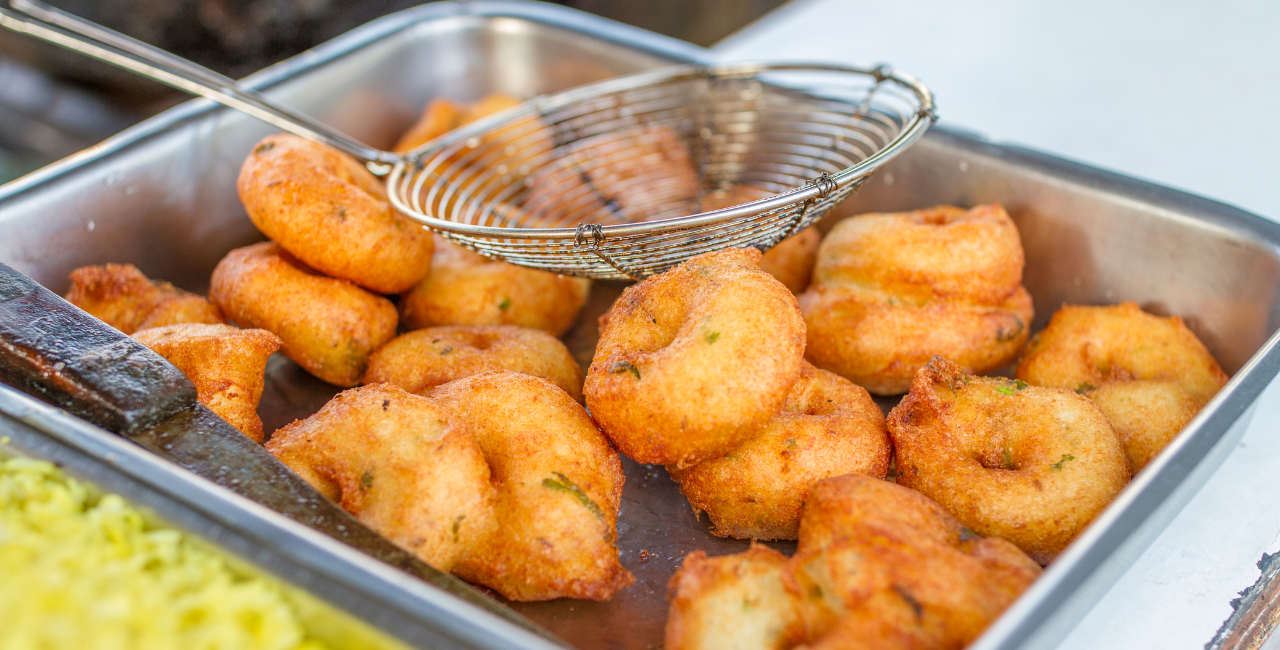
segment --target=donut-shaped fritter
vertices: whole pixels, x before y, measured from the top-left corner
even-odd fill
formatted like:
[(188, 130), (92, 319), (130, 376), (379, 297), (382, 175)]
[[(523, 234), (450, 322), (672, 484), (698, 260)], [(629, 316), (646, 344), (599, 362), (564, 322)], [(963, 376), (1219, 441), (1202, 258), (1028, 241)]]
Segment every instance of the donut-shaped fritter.
[(1021, 285), (1024, 256), (1016, 226), (1002, 207), (994, 203), (967, 210), (946, 206), (906, 213), (861, 215), (840, 221), (822, 241), (810, 288), (799, 298), (808, 328), (807, 358), (819, 367), (841, 374), (875, 394), (898, 394), (910, 387), (914, 373), (935, 355), (945, 356), (974, 373), (986, 373), (1013, 362), (1025, 341), (1034, 312), (1030, 296)]
[(490, 587), (513, 601), (534, 601), (565, 597), (604, 600), (633, 581), (633, 577), (618, 561), (617, 522), (624, 477), (620, 460), (584, 409), (563, 391), (544, 379), (503, 371), (470, 376), (437, 388), (427, 396), (469, 423), (489, 465), (498, 493), (496, 511), (497, 533), (475, 543), (453, 571), (463, 579)]
[(1202, 342), (1190, 331), (1179, 317), (1162, 318), (1143, 312), (1135, 302), (1103, 307), (1065, 306), (1054, 314), (1047, 328), (1035, 336), (1017, 367), (1016, 377), (1033, 385), (1069, 389), (1085, 395), (1101, 408), (1124, 444), (1133, 474), (1140, 472), (1229, 380)]
[(307, 265), (327, 275), (348, 280), (377, 293), (397, 293), (410, 288), (429, 272), (433, 250), (432, 233), (394, 213), (381, 182), (354, 159), (332, 148), (293, 135), (278, 134), (260, 140), (243, 164), (237, 183), (240, 197), (251, 220), (264, 234)]
[[(783, 240), (763, 254), (760, 264), (761, 269), (775, 277), (796, 295), (803, 292), (809, 285), (822, 236), (814, 225)], [(726, 208), (770, 197), (774, 193), (752, 186), (735, 186), (729, 189), (710, 193), (703, 198), (700, 208), (703, 212)]]
[(505, 325), (472, 325), (435, 327), (412, 331), (394, 339), (374, 352), (370, 357), (365, 383), (389, 382), (416, 394), (423, 394), (438, 386), (455, 380), (489, 371), (506, 370), (547, 379), (565, 391), (578, 402), (582, 401), (582, 372), (569, 350), (560, 340), (541, 330)]
[(795, 539), (798, 534), (803, 499), (810, 486), (821, 479), (855, 472), (883, 479), (887, 473), (891, 449), (882, 412), (866, 390), (841, 377), (804, 362), (800, 375), (779, 412), (758, 432), (724, 456), (703, 461), (684, 469), (670, 468), (671, 474), (696, 511), (706, 511), (713, 525), (712, 532), (718, 536), (757, 539)]
[(103, 266), (87, 266), (76, 269), (70, 275), (71, 287), (66, 297), (69, 302), (126, 334), (132, 334), (139, 330), (181, 323), (225, 324), (221, 310), (203, 297), (184, 291), (167, 282), (149, 279), (132, 264), (108, 264)]
[(197, 400), (257, 443), (263, 442), (263, 425), (256, 411), (264, 389), (264, 376), (267, 360), (281, 345), (280, 339), (270, 332), (259, 329), (242, 329), (222, 324), (178, 324), (141, 330), (132, 337), (171, 362), (190, 379), (197, 389)]
[(914, 489), (937, 501), (963, 524), (985, 536), (997, 536), (1010, 541), (1040, 563), (1048, 564), (1106, 507), (1129, 481), (1130, 475), (1124, 449), (1102, 412), (1089, 400), (1070, 391), (1030, 386), (1023, 381), (969, 376), (959, 366), (939, 357), (918, 371), (910, 392), (890, 414), (887, 424), (896, 451), (897, 483)]
[(559, 337), (574, 325), (591, 286), (590, 280), (531, 269), (489, 259), (438, 238), (431, 274), (401, 297), (402, 321), (408, 329), (416, 329), (444, 325), (514, 325), (542, 330)]
[(804, 342), (804, 326), (794, 297), (780, 282), (758, 268), (760, 253), (754, 249), (730, 249), (697, 256), (663, 273), (627, 288), (602, 320), (602, 329), (584, 387), (585, 400), (594, 418), (622, 453), (642, 463), (660, 463), (681, 468), (728, 452), (744, 442), (779, 411), (800, 374)]
[(1041, 573), (1039, 565), (1001, 538), (983, 538), (963, 526), (935, 502), (912, 490), (856, 473), (823, 480), (813, 486), (806, 499), (797, 552), (791, 559), (758, 545), (741, 554), (709, 558), (699, 550), (689, 554), (670, 583), (671, 600), (664, 645), (669, 650), (697, 650), (729, 647), (786, 650), (794, 647), (891, 649), (962, 648), (978, 637)]
[(341, 392), (307, 420), (296, 421), (274, 433), (265, 448), (318, 490), (380, 534), (441, 571), (451, 571), (471, 548), (496, 531), (495, 509), (499, 497), (483, 454), (468, 425), (439, 404), (389, 385), (370, 385)]
[(211, 281), (211, 297), (228, 316), (238, 324), (270, 331), (281, 339), (284, 354), (316, 377), (338, 386), (353, 386), (361, 382), (371, 352), (394, 337), (397, 321), (395, 306), (385, 298), (368, 292), (347, 281), (317, 274), (273, 243), (265, 242), (231, 251), (215, 268)]

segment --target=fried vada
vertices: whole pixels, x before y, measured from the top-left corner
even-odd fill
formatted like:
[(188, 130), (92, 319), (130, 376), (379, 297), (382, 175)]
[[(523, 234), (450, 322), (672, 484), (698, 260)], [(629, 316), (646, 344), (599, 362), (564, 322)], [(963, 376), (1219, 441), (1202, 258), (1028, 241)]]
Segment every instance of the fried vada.
[(936, 355), (945, 356), (974, 374), (986, 373), (1013, 362), (1028, 337), (1028, 327), (1034, 314), (1031, 298), (1021, 283), (1025, 257), (1015, 223), (999, 204), (987, 204), (968, 210), (947, 205), (906, 213), (860, 215), (840, 221), (821, 242), (811, 286), (799, 298), (807, 325), (807, 358), (818, 367), (833, 371), (882, 396), (906, 392), (916, 371)]
[(1083, 394), (1100, 407), (1123, 442), (1132, 472), (1137, 474), (1160, 452), (1229, 380), (1207, 349), (1178, 316), (1163, 318), (1143, 312), (1135, 302), (1110, 307), (1066, 306), (1055, 313), (1046, 329), (1036, 335), (1017, 367), (1016, 377), (1033, 385), (1067, 389)]
[(690, 553), (670, 583), (671, 602), (663, 646), (669, 650), (697, 650), (726, 647), (777, 650), (794, 648), (961, 649), (979, 636), (1041, 573), (1040, 567), (1013, 545), (999, 538), (981, 538), (923, 495), (903, 487), (863, 475), (852, 474), (823, 480), (813, 486), (806, 497), (797, 552), (791, 559), (759, 546), (741, 554), (710, 558), (699, 552)]
[(582, 372), (569, 350), (560, 340), (540, 330), (507, 325), (472, 325), (435, 327), (411, 331), (392, 340), (371, 354), (365, 378), (366, 383), (392, 383), (414, 394), (423, 394), (440, 385), (465, 377), (489, 371), (506, 370), (547, 379), (565, 391), (578, 402), (582, 401)]
[(627, 288), (603, 318), (599, 341), (585, 381), (584, 396), (592, 415), (623, 454), (641, 463), (659, 463), (683, 468), (706, 459), (724, 455), (747, 440), (778, 413), (801, 372), (805, 329), (794, 297), (779, 281), (759, 269), (760, 252), (754, 249), (729, 249), (703, 254)]
[(360, 383), (366, 369), (369, 354), (395, 336), (397, 322), (396, 308), (389, 300), (364, 290), (349, 281), (321, 276), (272, 242), (266, 242), (232, 250), (215, 268), (211, 282), (211, 298), (239, 325), (268, 330), (280, 338), (284, 354), (307, 371), (325, 381), (340, 386), (353, 386)]
[(333, 148), (289, 134), (277, 134), (263, 139), (255, 146), (243, 164), (236, 184), (242, 202), (253, 224), (267, 236), (309, 266), (326, 275), (351, 281), (376, 293), (397, 293), (408, 289), (423, 278), (430, 269), (433, 250), (433, 237), (427, 229), (396, 214), (388, 202), (384, 185), (356, 160)]
[(536, 601), (564, 597), (606, 600), (633, 581), (633, 576), (618, 562), (617, 521), (624, 479), (621, 462), (584, 409), (563, 391), (544, 379), (506, 371), (475, 375), (446, 384), (429, 393), (428, 397), (470, 425), (488, 464), (497, 493), (495, 534), (475, 542), (453, 571), (463, 579), (492, 588), (513, 601)]
[(887, 426), (895, 449), (897, 482), (937, 501), (962, 523), (983, 536), (996, 536), (1010, 541), (1040, 563), (1048, 564), (1110, 503), (1131, 478), (1123, 446), (1100, 409), (1086, 398), (1066, 390), (1036, 387), (1019, 380), (970, 376), (957, 364), (937, 356), (917, 373), (910, 392), (888, 416)]
[(810, 486), (824, 478), (852, 473), (863, 474), (883, 479), (888, 471), (891, 449), (882, 412), (866, 390), (837, 375), (803, 363), (800, 375), (779, 412), (758, 432), (723, 457), (706, 460), (683, 469), (670, 467), (671, 475), (695, 510), (708, 513), (714, 534), (725, 537), (760, 539), (797, 539), (803, 499)]
[[(822, 236), (814, 225), (784, 239), (764, 253), (760, 263), (761, 269), (775, 277), (796, 295), (803, 292), (809, 285)], [(735, 186), (727, 190), (712, 192), (703, 197), (700, 210), (704, 212), (726, 208), (774, 196), (771, 192), (752, 186)]]
[(226, 322), (219, 308), (203, 297), (182, 290), (167, 282), (147, 278), (141, 271), (131, 264), (108, 264), (101, 266), (87, 266), (76, 269), (70, 275), (71, 288), (66, 296), (66, 300), (129, 336), (139, 330), (181, 323), (221, 324)]
[(263, 426), (256, 410), (264, 389), (264, 375), (268, 357), (281, 347), (281, 340), (275, 335), (262, 329), (243, 329), (221, 324), (178, 324), (141, 330), (133, 334), (134, 338), (171, 362), (191, 380), (197, 389), (197, 400), (257, 443), (263, 442)]
[(591, 280), (526, 268), (486, 258), (438, 237), (430, 275), (400, 297), (401, 319), (407, 329), (452, 325), (511, 325), (539, 329), (560, 337), (573, 326), (590, 290)]
[(483, 454), (468, 424), (437, 403), (385, 383), (350, 389), (338, 394), (310, 418), (292, 423), (274, 433), (265, 448), (319, 491), (369, 527), (439, 570), (452, 571), (474, 546), (496, 532), (495, 514), (499, 497)]

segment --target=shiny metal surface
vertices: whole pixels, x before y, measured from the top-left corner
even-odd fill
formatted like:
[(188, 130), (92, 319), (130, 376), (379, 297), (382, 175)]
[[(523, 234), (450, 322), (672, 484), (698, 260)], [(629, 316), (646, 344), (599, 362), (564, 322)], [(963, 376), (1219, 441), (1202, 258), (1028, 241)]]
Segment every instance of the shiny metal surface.
[[(861, 211), (915, 208), (940, 203), (1004, 202), (1019, 225), (1027, 253), (1026, 285), (1036, 300), (1038, 328), (1063, 301), (1101, 303), (1131, 299), (1154, 311), (1181, 314), (1233, 377), (1231, 383), (978, 643), (983, 648), (1043, 647), (1070, 626), (1186, 502), (1242, 432), (1253, 401), (1280, 366), (1275, 334), (1280, 325), (1280, 226), (1228, 206), (1026, 150), (992, 144), (960, 132), (935, 127), (818, 225)], [(209, 271), (227, 250), (259, 239), (235, 197), (234, 180), (241, 160), (269, 128), (239, 114), (196, 101), (88, 152), (0, 189), (0, 259), (57, 291), (65, 291), (67, 272), (83, 264), (127, 261), (192, 291), (205, 288)], [(388, 146), (434, 95), (471, 101), (492, 90), (525, 97), (673, 62), (705, 62), (706, 51), (572, 12), (537, 5), (475, 2), (462, 5), (432, 5), (379, 21), (250, 80), (250, 84), (376, 146)], [(666, 580), (684, 553), (700, 547), (715, 555), (742, 550), (746, 543), (711, 538), (662, 470), (629, 463), (619, 535), (623, 564), (637, 574), (637, 583), (607, 604), (572, 601), (517, 605), (516, 609), (579, 647), (648, 647), (660, 642)], [(312, 413), (334, 391), (282, 359), (272, 359), (261, 412), (268, 430)], [(618, 284), (597, 283), (591, 306), (567, 340), (580, 361), (595, 347), (594, 315), (607, 307)], [(356, 571), (314, 588), (317, 594), (355, 608), (372, 589)], [(234, 515), (250, 503), (222, 498), (218, 489), (189, 475), (180, 486), (222, 508), (237, 531), (253, 532)], [(251, 506), (255, 526), (281, 518)], [(407, 607), (391, 614), (387, 624), (414, 613)], [(300, 562), (287, 545), (279, 544), (286, 561)], [(108, 454), (100, 445), (86, 453)]]

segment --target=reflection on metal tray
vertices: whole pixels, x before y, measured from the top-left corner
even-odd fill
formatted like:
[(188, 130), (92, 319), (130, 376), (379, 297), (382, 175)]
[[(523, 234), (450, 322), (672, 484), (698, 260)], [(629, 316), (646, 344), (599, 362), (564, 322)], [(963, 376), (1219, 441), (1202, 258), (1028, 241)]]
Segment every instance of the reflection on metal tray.
[[(1018, 223), (1027, 253), (1026, 285), (1036, 300), (1038, 328), (1062, 302), (1107, 303), (1134, 299), (1153, 312), (1182, 314), (1234, 378), (1228, 386), (976, 645), (987, 648), (1052, 646), (1140, 553), (1209, 475), (1242, 433), (1254, 400), (1280, 367), (1274, 334), (1280, 325), (1280, 226), (1224, 205), (1029, 151), (989, 143), (960, 132), (936, 128), (825, 220), (865, 211), (1002, 201)], [(68, 271), (83, 264), (127, 261), (190, 290), (202, 290), (215, 263), (230, 249), (261, 238), (243, 214), (233, 183), (244, 154), (269, 128), (238, 114), (193, 101), (77, 157), (0, 189), (0, 259), (57, 291), (65, 291)], [(388, 146), (429, 98), (441, 95), (469, 101), (495, 90), (524, 97), (676, 61), (704, 61), (709, 54), (699, 48), (567, 10), (534, 4), (473, 2), (431, 5), (375, 22), (251, 79), (278, 98), (376, 146)], [(643, 648), (659, 644), (666, 607), (665, 582), (684, 554), (698, 547), (715, 554), (741, 550), (747, 543), (711, 538), (661, 469), (627, 463), (628, 479), (619, 527), (623, 564), (637, 574), (637, 583), (607, 604), (565, 600), (514, 607), (580, 648)], [(333, 391), (282, 360), (272, 362), (261, 412), (268, 430), (314, 411)], [(362, 575), (348, 572), (305, 587), (398, 635), (419, 615), (403, 608), (375, 616), (350, 594), (362, 592)], [(606, 308), (620, 285), (597, 283), (589, 308), (568, 341), (581, 362), (595, 345), (594, 315)], [(243, 502), (223, 494), (212, 503), (232, 514)], [(276, 549), (288, 561), (292, 552), (287, 543)], [(255, 522), (275, 522), (258, 508)], [(107, 453), (95, 446), (86, 455)]]

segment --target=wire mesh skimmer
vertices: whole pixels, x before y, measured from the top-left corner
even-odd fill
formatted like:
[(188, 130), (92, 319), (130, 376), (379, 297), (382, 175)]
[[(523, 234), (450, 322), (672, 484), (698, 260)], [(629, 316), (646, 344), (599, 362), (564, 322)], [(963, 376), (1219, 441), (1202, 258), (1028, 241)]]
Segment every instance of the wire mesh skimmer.
[(373, 149), (308, 117), (282, 107), (226, 77), (33, 0), (11, 0), (11, 6), (35, 18), (0, 9), (0, 24), (67, 47), (251, 114), (285, 130), (334, 147), (365, 161), (374, 173), (386, 176), (388, 194), (396, 210), (470, 249), (496, 259), (558, 273), (604, 279), (641, 279), (702, 253), (732, 247), (768, 248), (810, 225), (855, 191), (868, 177), (920, 137), (936, 118), (931, 92), (914, 77), (882, 67), (793, 64), (680, 65), (597, 83), (533, 100), (440, 137), (403, 156)]

